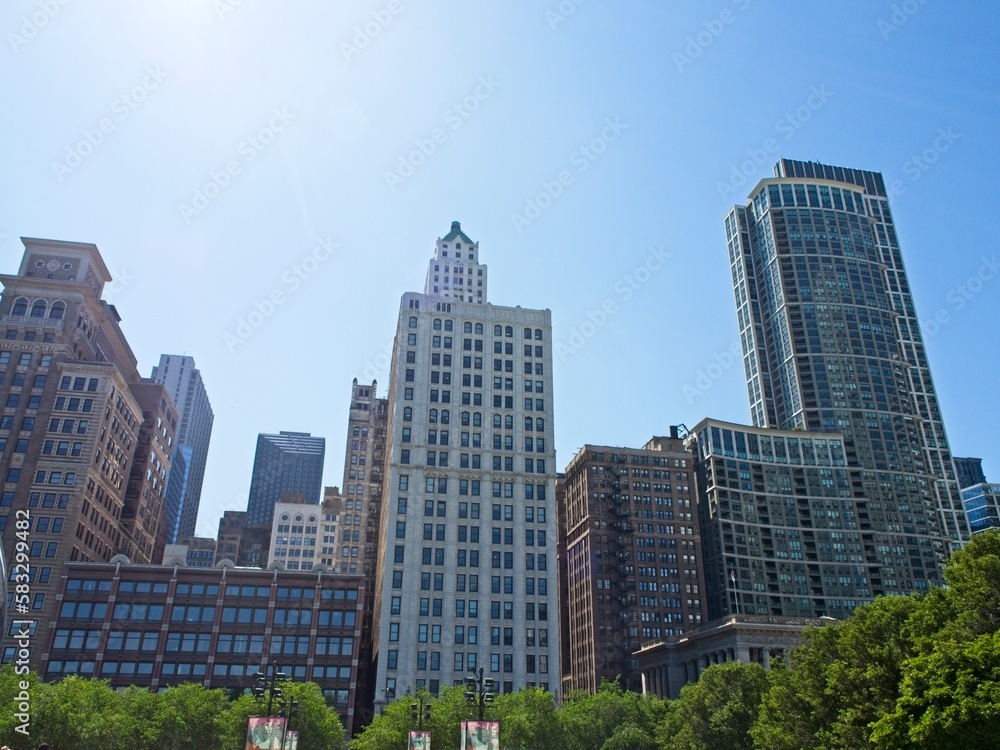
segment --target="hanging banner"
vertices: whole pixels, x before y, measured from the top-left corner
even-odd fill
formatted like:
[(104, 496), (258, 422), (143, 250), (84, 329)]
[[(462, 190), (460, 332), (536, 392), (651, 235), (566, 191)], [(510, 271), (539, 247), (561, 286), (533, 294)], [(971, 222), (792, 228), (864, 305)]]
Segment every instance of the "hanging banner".
[(500, 750), (499, 736), (500, 732), (499, 722), (483, 721), (462, 721), (461, 726), (461, 745), (460, 750)]
[(249, 717), (246, 741), (246, 750), (282, 750), (282, 736), (286, 720), (282, 717)]
[(289, 730), (286, 732), (285, 739), (284, 750), (298, 750), (299, 732), (295, 730)]
[(410, 731), (409, 735), (408, 750), (431, 750), (431, 735), (430, 731)]

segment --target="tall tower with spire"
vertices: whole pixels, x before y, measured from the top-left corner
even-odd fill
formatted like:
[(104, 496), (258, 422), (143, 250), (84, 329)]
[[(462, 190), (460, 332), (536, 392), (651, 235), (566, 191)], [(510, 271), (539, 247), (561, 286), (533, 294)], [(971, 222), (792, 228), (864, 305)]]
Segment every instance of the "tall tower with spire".
[(471, 240), (461, 229), (460, 222), (453, 220), (449, 233), (437, 240), (433, 258), (430, 260), (423, 294), (482, 304), (487, 301), (487, 266), (479, 263), (479, 243)]
[(478, 262), (479, 246), (453, 221), (450, 232), (437, 241), (423, 293), (406, 293), (402, 297), (391, 365), (373, 623), (373, 652), (376, 657), (375, 708), (422, 686), (434, 694), (481, 668), (505, 693), (533, 685), (558, 693), (560, 682), (556, 565), (555, 458), (553, 432), (551, 311), (487, 304), (486, 267)]

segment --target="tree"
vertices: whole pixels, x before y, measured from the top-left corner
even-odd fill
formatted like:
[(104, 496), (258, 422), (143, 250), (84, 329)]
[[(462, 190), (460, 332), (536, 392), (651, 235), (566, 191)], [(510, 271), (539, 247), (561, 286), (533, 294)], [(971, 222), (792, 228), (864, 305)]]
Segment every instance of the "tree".
[(940, 747), (993, 748), (1000, 733), (1000, 532), (992, 531), (975, 536), (967, 546), (952, 556), (944, 571), (949, 588), (934, 590), (925, 598), (909, 623), (914, 635), (915, 653), (905, 661), (898, 699), (874, 724), (872, 739), (876, 746), (882, 748), (935, 748)]
[[(26, 675), (17, 675), (13, 664), (8, 664), (0, 667), (0, 706), (6, 707), (0, 714), (0, 745), (5, 744), (11, 747), (17, 747), (25, 743), (25, 735), (16, 732), (16, 727), (23, 724), (23, 719), (18, 718), (16, 714), (21, 713), (19, 706), (23, 699), (23, 693), (26, 692), (33, 703), (37, 696), (40, 688), (37, 676), (33, 672)], [(33, 738), (35, 735), (34, 716), (32, 716), (31, 729)], [(22, 691), (21, 682), (27, 682), (27, 691)]]
[(376, 714), (371, 722), (350, 743), (350, 750), (398, 750), (406, 746), (410, 720), (409, 696), (395, 700), (386, 706), (381, 714)]
[[(299, 701), (297, 716), (291, 721), (289, 728), (299, 731), (299, 750), (326, 750), (332, 747), (338, 748), (343, 744), (344, 732), (338, 713), (327, 706), (321, 689), (314, 683), (300, 683), (288, 681), (281, 684), (284, 699)], [(229, 709), (222, 718), (220, 729), (220, 750), (242, 750), (245, 746), (246, 731), (249, 717), (266, 715), (267, 697), (257, 698), (251, 695), (243, 695), (228, 705)], [(272, 710), (278, 710), (276, 704)]]
[(601, 750), (658, 750), (658, 745), (651, 735), (633, 724), (627, 724), (618, 728), (612, 736), (601, 746)]
[(903, 664), (914, 649), (908, 620), (920, 608), (921, 598), (911, 597), (882, 597), (857, 609), (849, 620), (819, 628), (809, 628), (803, 633), (803, 644), (790, 653), (791, 668), (775, 675), (751, 734), (758, 746), (783, 750), (800, 750), (804, 748), (841, 748), (851, 750), (868, 747), (871, 724), (894, 706), (903, 674)]
[(757, 717), (762, 698), (767, 688), (768, 679), (766, 670), (760, 664), (744, 664), (733, 662), (709, 667), (701, 676), (699, 681), (685, 686), (659, 728), (662, 747), (668, 750), (752, 750), (754, 746), (749, 731)]
[(875, 722), (872, 737), (875, 746), (886, 750), (956, 748), (967, 750), (990, 750), (996, 747), (1000, 731), (1000, 631), (965, 642), (944, 641), (929, 654), (915, 657), (908, 662), (900, 696), (894, 710)]
[(549, 750), (560, 746), (561, 737), (553, 694), (538, 688), (526, 688), (513, 693), (498, 696), (494, 705), (489, 711), (490, 719), (499, 721), (501, 729), (500, 743), (503, 750)]
[(119, 695), (104, 681), (70, 676), (58, 682), (40, 685), (32, 703), (34, 726), (32, 741), (45, 742), (56, 748), (70, 747), (76, 750), (136, 750), (126, 746), (126, 733), (118, 733), (129, 719), (121, 714)]
[[(204, 748), (216, 748), (222, 746), (224, 722), (222, 718), (232, 708), (224, 689), (207, 690), (199, 684), (186, 683), (172, 687), (157, 695), (151, 723), (155, 730), (152, 743), (146, 746), (160, 750), (186, 750), (193, 747)], [(149, 695), (148, 691), (132, 688), (137, 692)]]
[(603, 681), (597, 693), (588, 695), (579, 691), (571, 694), (558, 713), (559, 724), (563, 740), (560, 747), (566, 750), (600, 750), (622, 725), (630, 724), (651, 736), (666, 711), (666, 703), (660, 699), (622, 690), (617, 682)]

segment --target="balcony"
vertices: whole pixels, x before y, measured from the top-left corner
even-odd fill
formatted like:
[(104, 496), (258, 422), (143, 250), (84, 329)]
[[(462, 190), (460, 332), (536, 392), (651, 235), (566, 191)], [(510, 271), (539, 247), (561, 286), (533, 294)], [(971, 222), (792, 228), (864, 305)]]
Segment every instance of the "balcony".
[(55, 329), (62, 328), (64, 322), (63, 318), (55, 319), (28, 316), (26, 315), (4, 315), (0, 317), (0, 322), (18, 325), (29, 325)]

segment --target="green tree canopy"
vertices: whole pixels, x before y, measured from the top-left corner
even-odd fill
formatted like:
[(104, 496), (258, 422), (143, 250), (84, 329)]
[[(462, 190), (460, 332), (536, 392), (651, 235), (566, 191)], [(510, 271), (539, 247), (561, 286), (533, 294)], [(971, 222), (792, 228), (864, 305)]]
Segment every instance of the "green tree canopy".
[(762, 698), (767, 688), (767, 672), (760, 664), (731, 663), (710, 666), (701, 676), (698, 682), (686, 685), (681, 691), (679, 699), (673, 702), (658, 731), (663, 750), (751, 750), (754, 746), (749, 731), (757, 716)]

